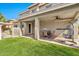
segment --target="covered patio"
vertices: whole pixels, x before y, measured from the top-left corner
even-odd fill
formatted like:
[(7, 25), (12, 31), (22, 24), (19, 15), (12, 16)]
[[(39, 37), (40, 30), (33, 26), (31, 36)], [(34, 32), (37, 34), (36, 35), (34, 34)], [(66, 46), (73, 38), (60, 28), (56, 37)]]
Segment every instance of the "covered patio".
[(72, 8), (72, 9), (68, 7), (69, 8), (64, 8), (57, 10), (44, 13), (31, 17), (29, 17), (21, 21), (24, 25), (25, 26), (21, 29), (23, 30), (22, 34), (25, 36), (33, 37), (34, 38), (39, 40), (42, 39), (46, 40), (59, 42), (62, 43), (65, 41), (70, 41), (74, 43), (76, 42), (76, 44), (79, 40), (78, 39), (78, 30), (79, 32), (78, 27), (78, 23), (79, 15), (78, 8), (76, 8), (77, 6), (73, 7)]

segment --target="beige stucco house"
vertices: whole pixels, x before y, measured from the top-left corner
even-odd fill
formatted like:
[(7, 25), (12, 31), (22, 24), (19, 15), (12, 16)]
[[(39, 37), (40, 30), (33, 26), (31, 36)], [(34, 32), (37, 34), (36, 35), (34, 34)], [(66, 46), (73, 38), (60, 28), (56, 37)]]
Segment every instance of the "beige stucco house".
[(75, 42), (78, 42), (79, 41), (78, 36), (78, 27), (79, 11), (79, 3), (35, 3), (37, 4), (33, 4), (27, 8), (29, 9), (19, 14), (19, 22), (21, 27), (22, 35), (24, 36), (28, 36), (39, 40), (40, 39), (44, 39), (51, 40), (49, 39), (53, 40), (55, 39), (56, 41), (56, 39), (59, 40), (56, 38), (60, 38), (63, 39), (61, 38), (66, 38)]

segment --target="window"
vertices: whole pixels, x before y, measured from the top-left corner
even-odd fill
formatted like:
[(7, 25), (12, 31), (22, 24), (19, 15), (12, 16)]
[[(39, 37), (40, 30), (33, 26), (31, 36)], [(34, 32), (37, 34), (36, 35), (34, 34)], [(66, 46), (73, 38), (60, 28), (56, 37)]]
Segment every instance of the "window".
[(49, 4), (45, 7), (48, 8), (52, 6), (52, 4)]
[(15, 25), (13, 26), (17, 28), (19, 26)]
[(23, 26), (25, 25), (21, 24), (21, 28), (25, 27)]
[(36, 11), (36, 9), (34, 9), (33, 8), (32, 13), (35, 13)]

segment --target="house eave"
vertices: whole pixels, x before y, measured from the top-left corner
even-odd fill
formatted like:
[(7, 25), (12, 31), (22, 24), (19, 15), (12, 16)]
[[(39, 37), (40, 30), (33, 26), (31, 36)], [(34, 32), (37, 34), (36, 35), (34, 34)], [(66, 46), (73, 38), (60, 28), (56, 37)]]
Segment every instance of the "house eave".
[(36, 13), (31, 14), (22, 18), (18, 19), (20, 20), (31, 17), (35, 16), (48, 12), (53, 11), (59, 9), (66, 7), (77, 4), (78, 3), (74, 3), (65, 5), (55, 8), (51, 9), (53, 8), (46, 10), (40, 11)]

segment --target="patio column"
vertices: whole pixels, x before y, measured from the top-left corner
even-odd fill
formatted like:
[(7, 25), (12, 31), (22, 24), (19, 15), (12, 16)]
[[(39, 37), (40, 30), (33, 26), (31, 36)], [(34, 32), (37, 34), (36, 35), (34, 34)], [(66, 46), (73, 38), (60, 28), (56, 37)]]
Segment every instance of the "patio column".
[(20, 21), (19, 23), (19, 28), (20, 36), (22, 36), (21, 26), (22, 28), (21, 24), (22, 25)]
[(78, 44), (79, 39), (78, 38), (78, 23), (76, 22), (73, 24), (74, 28), (74, 36), (73, 34), (74, 42), (76, 42)]
[(24, 22), (24, 35), (26, 35), (26, 26), (27, 28), (26, 22)]
[(2, 27), (3, 23), (1, 21), (0, 23), (0, 41), (2, 38)]
[(39, 39), (40, 38), (39, 33), (40, 26), (39, 21), (39, 19), (37, 18), (35, 18), (35, 39)]
[(12, 38), (14, 35), (14, 24), (12, 24)]

